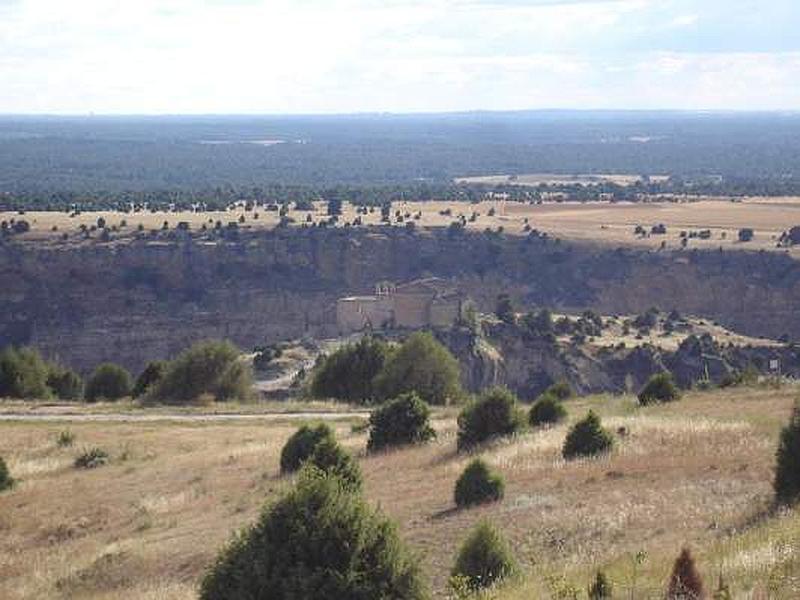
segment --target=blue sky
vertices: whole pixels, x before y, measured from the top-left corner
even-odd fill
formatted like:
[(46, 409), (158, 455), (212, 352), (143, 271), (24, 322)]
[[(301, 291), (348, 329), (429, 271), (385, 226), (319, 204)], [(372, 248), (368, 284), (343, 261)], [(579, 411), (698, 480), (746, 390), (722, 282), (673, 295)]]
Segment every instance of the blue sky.
[(177, 113), (324, 113), (388, 111), (398, 112), (556, 108), (714, 109), (737, 110), (800, 110), (800, 2), (796, 0), (570, 0), (135, 0), (0, 0), (0, 113), (142, 114)]

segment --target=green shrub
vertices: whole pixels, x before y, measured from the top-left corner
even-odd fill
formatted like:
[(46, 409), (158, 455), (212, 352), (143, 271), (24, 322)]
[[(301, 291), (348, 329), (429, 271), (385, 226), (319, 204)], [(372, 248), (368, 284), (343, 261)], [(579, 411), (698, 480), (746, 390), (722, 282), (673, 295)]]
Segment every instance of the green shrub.
[(307, 463), (327, 475), (332, 475), (340, 479), (342, 486), (351, 491), (360, 491), (362, 484), (362, 476), (360, 468), (352, 456), (339, 445), (333, 437), (325, 437), (316, 444), (312, 453)]
[(385, 341), (367, 336), (355, 344), (350, 344), (342, 347), (323, 359), (315, 371), (311, 385), (311, 394), (318, 398), (331, 398), (345, 401), (365, 403), (374, 401), (377, 397), (373, 382), (383, 368), (389, 353), (389, 348)]
[(505, 484), (503, 478), (499, 473), (493, 472), (487, 464), (481, 459), (476, 459), (470, 462), (456, 482), (454, 494), (455, 503), (459, 507), (466, 507), (500, 500), (504, 497)]
[(136, 379), (131, 394), (133, 398), (138, 398), (144, 395), (150, 387), (162, 380), (167, 370), (168, 364), (166, 361), (150, 361)]
[(118, 365), (110, 363), (104, 363), (97, 367), (93, 372), (86, 384), (85, 399), (90, 402), (94, 402), (100, 400), (117, 400), (130, 395), (131, 387), (131, 378), (129, 372)]
[(435, 432), (431, 427), (429, 421), (430, 410), (427, 404), (412, 392), (399, 397), (374, 410), (370, 416), (370, 435), (367, 447), (369, 451), (376, 451), (389, 447), (411, 444), (423, 443), (435, 437)]
[(662, 372), (652, 376), (644, 387), (640, 392), (638, 396), (639, 403), (644, 406), (655, 403), (671, 402), (680, 399), (680, 393), (670, 373)]
[(462, 395), (459, 364), (452, 354), (428, 332), (417, 332), (408, 337), (398, 350), (389, 356), (375, 383), (379, 396), (384, 399), (395, 398), (404, 393), (415, 392), (427, 403), (437, 405), (444, 405), (459, 399)]
[(51, 397), (51, 392), (47, 384), (49, 372), (48, 366), (35, 349), (25, 347), (17, 349), (8, 346), (0, 354), (0, 397), (17, 398), (36, 398), (41, 399)]
[(105, 465), (109, 462), (110, 458), (109, 454), (104, 450), (98, 447), (94, 447), (86, 450), (76, 457), (74, 464), (74, 468), (91, 469)]
[(282, 474), (290, 473), (296, 471), (301, 467), (303, 463), (311, 457), (317, 444), (324, 439), (328, 438), (333, 439), (334, 435), (328, 424), (321, 423), (314, 427), (304, 424), (287, 440), (281, 452), (280, 463), (280, 469)]
[(461, 547), (458, 553), (455, 565), (451, 573), (452, 577), (464, 581), (469, 589), (475, 591), (489, 587), (517, 573), (518, 566), (506, 542), (500, 533), (486, 521), (481, 521), (470, 534)]
[(541, 396), (532, 406), (529, 413), (529, 424), (534, 427), (546, 424), (552, 424), (560, 422), (566, 418), (567, 412), (559, 399), (550, 393), (546, 393)]
[(524, 428), (524, 417), (518, 406), (517, 398), (506, 388), (495, 388), (488, 391), (478, 400), (465, 407), (458, 416), (458, 431), (457, 444), (459, 451), (468, 449), (496, 437), (512, 435)]
[(306, 598), (363, 600), (380, 599), (423, 600), (429, 598), (416, 559), (411, 556), (400, 541), (395, 526), (381, 514), (368, 506), (360, 496), (342, 488), (338, 480), (310, 469), (304, 471), (296, 487), (263, 511), (257, 523), (240, 533), (221, 553), (202, 581), (200, 593), (201, 600), (253, 600), (257, 598), (276, 600), (296, 600)]
[(51, 365), (48, 372), (47, 385), (57, 398), (65, 400), (79, 400), (83, 392), (83, 382), (80, 376), (75, 372), (67, 368), (56, 365)]
[(776, 456), (776, 470), (774, 482), (774, 488), (777, 502), (784, 504), (793, 504), (800, 500), (800, 399), (794, 405), (789, 423), (781, 431), (779, 444)]
[(75, 440), (75, 435), (72, 431), (68, 430), (63, 430), (58, 433), (56, 440), (57, 447), (69, 447), (73, 445)]
[(548, 387), (542, 395), (551, 395), (561, 401), (567, 400), (573, 396), (573, 391), (567, 381), (559, 381)]
[(593, 411), (589, 411), (588, 415), (582, 420), (576, 423), (569, 432), (565, 440), (562, 450), (562, 454), (565, 459), (570, 459), (582, 456), (591, 456), (610, 451), (613, 446), (613, 439), (610, 433), (602, 427), (599, 417)]
[(595, 578), (588, 588), (587, 593), (589, 600), (609, 600), (612, 598), (613, 590), (612, 585), (602, 571), (598, 571)]
[(8, 469), (6, 464), (2, 457), (0, 457), (0, 492), (10, 489), (15, 484), (14, 480), (11, 476)]
[(253, 382), (251, 370), (241, 359), (240, 351), (228, 341), (207, 341), (197, 343), (179, 355), (175, 360), (170, 362), (166, 371), (161, 379), (151, 387), (150, 395), (152, 399), (165, 402), (186, 403), (194, 401), (203, 396), (209, 395), (217, 401), (246, 400), (251, 397)]

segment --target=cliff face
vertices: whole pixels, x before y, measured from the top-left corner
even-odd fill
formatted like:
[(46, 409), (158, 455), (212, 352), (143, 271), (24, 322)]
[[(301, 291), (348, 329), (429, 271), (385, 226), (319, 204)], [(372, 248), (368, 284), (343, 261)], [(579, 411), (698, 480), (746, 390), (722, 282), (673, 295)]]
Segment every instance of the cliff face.
[(396, 229), (380, 231), (304, 229), (288, 229), (256, 234), (242, 233), (236, 241), (212, 241), (189, 238), (164, 242), (134, 242), (129, 244), (46, 247), (12, 244), (0, 245), (0, 345), (29, 343), (84, 371), (102, 360), (115, 360), (135, 370), (151, 359), (171, 356), (197, 339), (225, 337), (244, 347), (308, 335), (318, 337), (335, 335), (335, 300), (345, 294), (369, 292), (381, 280), (403, 281), (426, 275), (452, 277), (486, 310), (492, 310), (498, 292), (508, 291), (521, 303), (572, 309), (592, 308), (605, 313), (638, 312), (654, 305), (715, 319), (732, 329), (755, 335), (800, 337), (800, 264), (779, 254), (718, 253), (652, 253), (644, 251), (598, 249), (533, 238), (504, 238), (494, 235), (449, 235), (445, 232), (413, 233)]

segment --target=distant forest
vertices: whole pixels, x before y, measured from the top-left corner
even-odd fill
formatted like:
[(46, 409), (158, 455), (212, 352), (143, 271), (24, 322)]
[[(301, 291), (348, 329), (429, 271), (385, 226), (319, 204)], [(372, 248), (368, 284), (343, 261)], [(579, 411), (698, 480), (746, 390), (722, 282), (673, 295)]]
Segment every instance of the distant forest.
[[(639, 193), (747, 195), (800, 195), (800, 114), (645, 112), (537, 112), (424, 115), (386, 115), (269, 117), (0, 117), (0, 208), (51, 209), (117, 207), (133, 203), (220, 206), (247, 199), (279, 202), (337, 197), (363, 204), (381, 204), (390, 200), (477, 199), (489, 191), (506, 191), (512, 199), (535, 200), (542, 191), (565, 191), (574, 199), (595, 199), (601, 194), (632, 200)], [(528, 188), (452, 184), (455, 177), (526, 173), (670, 175), (670, 181), (625, 189), (611, 184), (586, 188), (577, 185)]]

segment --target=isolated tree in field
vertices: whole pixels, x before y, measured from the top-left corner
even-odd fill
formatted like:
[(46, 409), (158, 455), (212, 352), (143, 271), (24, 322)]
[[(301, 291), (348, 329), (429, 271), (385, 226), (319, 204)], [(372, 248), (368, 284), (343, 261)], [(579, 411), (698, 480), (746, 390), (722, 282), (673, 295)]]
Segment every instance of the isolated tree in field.
[(345, 345), (323, 359), (315, 371), (311, 385), (311, 394), (318, 398), (331, 398), (346, 401), (364, 403), (370, 402), (376, 399), (375, 379), (382, 370), (390, 353), (388, 343), (370, 336), (366, 336), (354, 344)]
[(112, 363), (105, 363), (100, 365), (93, 371), (86, 384), (85, 395), (85, 399), (90, 402), (94, 402), (100, 400), (117, 400), (130, 395), (131, 387), (131, 377), (127, 370), (120, 366)]
[(693, 558), (689, 549), (684, 547), (674, 564), (667, 591), (667, 600), (701, 600), (706, 597), (701, 576), (697, 570)]
[(458, 416), (458, 427), (457, 444), (459, 451), (467, 450), (479, 444), (497, 437), (512, 435), (524, 429), (525, 419), (524, 415), (519, 408), (516, 396), (509, 390), (505, 388), (494, 388), (484, 393), (478, 400), (466, 406)]
[(383, 398), (394, 398), (404, 393), (416, 392), (418, 396), (429, 404), (444, 405), (460, 398), (463, 393), (459, 382), (460, 371), (458, 362), (449, 351), (428, 332), (417, 332), (408, 337), (401, 347), (389, 356), (381, 372), (377, 377), (375, 383), (378, 394)]
[(412, 392), (400, 396), (373, 411), (369, 418), (370, 434), (367, 447), (369, 451), (378, 451), (388, 447), (393, 447), (427, 442), (437, 436), (429, 423), (430, 411), (428, 405)]
[(170, 362), (166, 372), (160, 380), (151, 387), (151, 395), (155, 400), (180, 403), (191, 402), (206, 394), (218, 401), (239, 400), (246, 400), (251, 397), (253, 382), (251, 370), (241, 357), (239, 350), (228, 341), (207, 341), (197, 343)]
[(150, 361), (136, 379), (132, 391), (132, 396), (135, 398), (141, 397), (152, 386), (161, 380), (166, 372), (169, 364), (165, 361)]
[(83, 382), (80, 376), (72, 370), (52, 363), (49, 367), (49, 371), (47, 379), (47, 385), (52, 391), (57, 398), (65, 400), (76, 400), (80, 399), (83, 391)]
[(395, 525), (367, 505), (360, 495), (343, 488), (338, 479), (311, 469), (304, 471), (296, 487), (266, 509), (255, 524), (241, 533), (222, 551), (201, 583), (200, 600), (254, 600), (260, 598), (275, 600), (297, 600), (303, 598), (366, 600), (378, 599), (423, 600), (429, 598), (416, 560), (406, 549), (398, 537)]
[(454, 499), (457, 507), (467, 507), (501, 500), (504, 496), (505, 484), (502, 475), (492, 470), (486, 462), (478, 458), (470, 462), (456, 482), (454, 493)]
[(777, 502), (784, 504), (793, 504), (800, 500), (800, 400), (794, 405), (789, 423), (782, 429), (776, 457), (776, 472), (774, 482), (774, 488)]
[(678, 400), (681, 396), (679, 389), (675, 383), (671, 374), (667, 372), (662, 372), (652, 376), (644, 387), (640, 392), (638, 396), (639, 403), (644, 406), (648, 404), (669, 402)]
[(610, 451), (613, 446), (613, 439), (610, 433), (602, 427), (599, 417), (593, 411), (589, 411), (588, 415), (582, 420), (576, 423), (569, 432), (565, 440), (562, 450), (562, 455), (567, 460), (583, 456), (591, 456)]
[(514, 575), (518, 572), (518, 566), (507, 543), (499, 531), (486, 521), (482, 521), (472, 531), (459, 550), (451, 575), (455, 581), (465, 583), (468, 589), (474, 591), (487, 588), (505, 579)]
[(305, 424), (300, 427), (287, 441), (282, 450), (280, 460), (280, 469), (282, 473), (290, 473), (298, 470), (306, 460), (310, 458), (318, 444), (324, 439), (334, 439), (334, 434), (330, 427), (325, 423), (321, 423), (313, 427)]
[(0, 457), (0, 492), (4, 491), (11, 488), (14, 484), (14, 480), (11, 476), (8, 469), (6, 464), (2, 457)]

